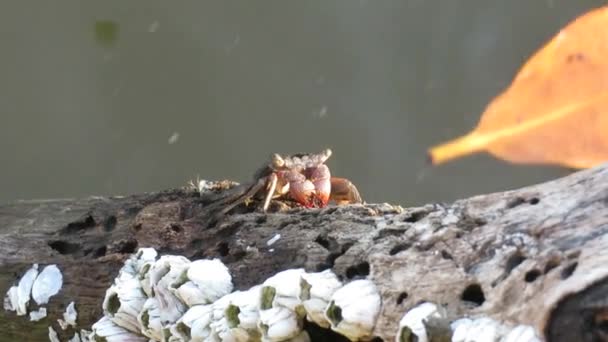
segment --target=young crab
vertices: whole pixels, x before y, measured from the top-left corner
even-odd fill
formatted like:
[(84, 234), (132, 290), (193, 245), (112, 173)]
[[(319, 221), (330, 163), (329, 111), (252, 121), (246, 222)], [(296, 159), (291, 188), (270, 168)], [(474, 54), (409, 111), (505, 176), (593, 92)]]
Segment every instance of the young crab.
[(222, 213), (225, 213), (241, 203), (249, 201), (253, 198), (263, 196), (263, 203), (262, 210), (267, 212), (271, 199), (287, 199), (292, 200), (308, 208), (318, 208), (325, 207), (331, 200), (338, 204), (357, 203), (362, 203), (361, 197), (356, 187), (348, 180), (344, 178), (331, 177), (329, 169), (325, 164), (333, 152), (329, 148), (320, 153), (314, 154), (296, 154), (288, 156), (282, 156), (276, 153), (271, 156), (270, 162), (260, 168), (254, 175), (254, 182), (246, 188), (243, 194), (238, 196), (223, 208)]

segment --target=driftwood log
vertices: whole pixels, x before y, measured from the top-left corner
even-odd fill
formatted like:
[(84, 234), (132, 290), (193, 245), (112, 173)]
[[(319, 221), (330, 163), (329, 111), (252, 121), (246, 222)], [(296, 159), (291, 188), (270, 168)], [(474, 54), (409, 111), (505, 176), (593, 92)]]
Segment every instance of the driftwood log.
[[(381, 290), (383, 308), (374, 333), (384, 341), (393, 341), (399, 320), (408, 309), (423, 301), (430, 301), (445, 306), (451, 318), (483, 315), (502, 321), (532, 325), (549, 341), (595, 341), (608, 339), (608, 164), (550, 182), (517, 190), (473, 197), (448, 204), (434, 204), (404, 209), (386, 204), (357, 205), (319, 209), (292, 209), (285, 212), (264, 214), (257, 212), (231, 213), (211, 226), (208, 217), (212, 204), (193, 191), (177, 190), (124, 197), (92, 197), (84, 199), (20, 201), (0, 207), (0, 291), (5, 293), (33, 263), (58, 265), (64, 276), (64, 288), (48, 303), (49, 316), (38, 322), (30, 322), (27, 318), (0, 309), (0, 341), (42, 341), (48, 339), (48, 326), (53, 325), (65, 339), (74, 332), (58, 330), (56, 322), (70, 301), (76, 301), (79, 328), (88, 328), (102, 315), (101, 304), (104, 294), (127, 256), (141, 247), (155, 247), (160, 253), (183, 255), (191, 259), (218, 257), (230, 268), (236, 288), (245, 289), (282, 270), (301, 267), (313, 272), (330, 268), (346, 281), (368, 276)], [(282, 237), (270, 247), (266, 242), (278, 233)]]

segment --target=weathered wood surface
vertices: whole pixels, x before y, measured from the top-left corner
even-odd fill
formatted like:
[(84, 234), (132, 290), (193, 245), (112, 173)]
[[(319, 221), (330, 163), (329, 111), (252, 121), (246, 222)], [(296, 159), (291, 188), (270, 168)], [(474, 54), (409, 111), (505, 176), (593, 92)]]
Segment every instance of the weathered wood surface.
[[(383, 309), (376, 328), (376, 334), (386, 342), (394, 339), (398, 322), (405, 311), (424, 300), (445, 305), (452, 319), (468, 315), (487, 315), (496, 319), (533, 325), (551, 341), (585, 341), (606, 340), (608, 316), (608, 170), (607, 166), (576, 173), (555, 181), (514, 191), (479, 196), (447, 204), (431, 204), (421, 207), (403, 209), (386, 204), (357, 205), (316, 210), (294, 209), (279, 213), (233, 213), (208, 228), (210, 205), (196, 193), (180, 190), (113, 198), (93, 197), (80, 200), (55, 200), (21, 201), (0, 207), (0, 291), (4, 294), (33, 263), (58, 265), (64, 275), (64, 289), (48, 303), (49, 317), (35, 323), (0, 309), (0, 341), (41, 341), (47, 339), (49, 323), (59, 330), (56, 322), (69, 302), (75, 300), (79, 314), (78, 328), (87, 328), (101, 316), (102, 298), (126, 256), (140, 247), (154, 247), (162, 253), (180, 254), (192, 259), (218, 257), (230, 267), (237, 289), (247, 288), (282, 270), (301, 267), (311, 271), (331, 268), (345, 280), (369, 276), (382, 291)], [(265, 243), (277, 233), (282, 237), (270, 247)], [(60, 334), (72, 336), (69, 330)]]

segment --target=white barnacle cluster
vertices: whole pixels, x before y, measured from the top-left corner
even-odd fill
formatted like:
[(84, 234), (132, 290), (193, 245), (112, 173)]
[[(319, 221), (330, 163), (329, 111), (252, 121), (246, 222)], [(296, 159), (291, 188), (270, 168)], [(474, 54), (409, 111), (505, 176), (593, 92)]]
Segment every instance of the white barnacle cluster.
[(63, 277), (56, 265), (49, 265), (39, 272), (38, 264), (34, 264), (20, 279), (17, 285), (12, 286), (7, 292), (4, 301), (4, 309), (8, 311), (16, 311), (17, 315), (27, 315), (31, 298), (40, 307), (36, 310), (30, 311), (30, 320), (35, 321), (40, 320), (46, 316), (46, 308), (41, 306), (48, 303), (50, 298), (59, 292), (63, 283)]
[(181, 256), (163, 256), (157, 259), (156, 250), (147, 248), (140, 250), (125, 263), (114, 283), (106, 292), (103, 304), (104, 318), (93, 326), (92, 340), (122, 341), (129, 335), (136, 341), (142, 334), (147, 340), (168, 341), (181, 318), (192, 308), (210, 304), (232, 291), (231, 277), (226, 267), (218, 260), (200, 260), (192, 262)]
[(408, 342), (412, 341), (423, 342), (438, 340), (449, 340), (453, 342), (537, 342), (541, 341), (533, 327), (524, 325), (513, 326), (485, 317), (472, 319), (466, 318), (459, 319), (449, 323), (446, 310), (442, 307), (429, 302), (425, 302), (409, 310), (400, 321), (396, 342)]
[(308, 273), (301, 269), (286, 270), (245, 291), (233, 291), (232, 280), (227, 268), (218, 259), (191, 261), (181, 256), (163, 256), (159, 258), (153, 249), (141, 249), (126, 262), (112, 286), (107, 290), (103, 305), (104, 317), (93, 325), (93, 331), (89, 338), (93, 341), (166, 341), (174, 342), (187, 341), (213, 342), (220, 341), (282, 341), (303, 342), (310, 341), (309, 334), (302, 328), (306, 319), (322, 327), (333, 329), (354, 341), (370, 339), (381, 307), (380, 295), (374, 284), (368, 280), (359, 280), (343, 285), (331, 271)]
[(524, 325), (510, 325), (485, 317), (481, 317), (473, 319), (465, 318), (452, 322), (453, 335), (452, 342), (480, 342), (484, 341), (517, 342), (542, 342), (538, 336), (536, 331), (532, 326)]

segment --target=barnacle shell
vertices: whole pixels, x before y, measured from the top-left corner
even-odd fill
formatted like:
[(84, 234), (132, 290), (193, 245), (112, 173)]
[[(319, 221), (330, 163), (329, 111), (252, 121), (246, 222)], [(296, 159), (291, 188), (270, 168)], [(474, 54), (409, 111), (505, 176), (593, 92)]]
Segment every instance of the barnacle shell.
[[(265, 288), (270, 288), (274, 289), (274, 295), (272, 298), (271, 306), (273, 307), (280, 306), (288, 308), (293, 311), (295, 311), (297, 306), (302, 304), (299, 298), (300, 290), (300, 282), (305, 272), (303, 269), (292, 269), (280, 272), (264, 281), (263, 286)], [(270, 298), (265, 298), (262, 300), (270, 300)], [(263, 292), (264, 293), (268, 293), (268, 289)], [(263, 304), (261, 308), (265, 308)]]
[(288, 340), (286, 341), (291, 342), (311, 342), (310, 336), (309, 336), (307, 332), (303, 330), (295, 337)]
[[(198, 317), (192, 319), (191, 328), (191, 335), (192, 341), (202, 341), (207, 338), (210, 338), (212, 334), (210, 324), (212, 321), (213, 309), (211, 305), (203, 305), (201, 310), (203, 314)], [(194, 308), (198, 306), (192, 307)]]
[(466, 319), (458, 320), (452, 323), (453, 334), (452, 339), (453, 342), (471, 342), (494, 341), (498, 341), (500, 337), (507, 332), (506, 328), (496, 321), (489, 318), (479, 318), (474, 320)]
[(80, 334), (77, 332), (75, 332), (72, 338), (69, 339), (68, 342), (76, 342), (89, 341), (87, 340), (82, 340)]
[(267, 310), (260, 311), (260, 319), (258, 325), (265, 341), (284, 341), (288, 339), (296, 337), (300, 334), (302, 327), (295, 312), (284, 307), (274, 307)]
[(27, 305), (28, 305), (33, 284), (38, 274), (38, 264), (34, 264), (22, 277), (19, 282), (17, 289), (17, 305), (16, 307), (17, 315), (23, 315), (27, 314)]
[(77, 312), (75, 308), (75, 303), (72, 301), (66, 308), (65, 312), (63, 314), (63, 318), (65, 322), (69, 325), (74, 326), (76, 326), (77, 314)]
[(201, 260), (192, 262), (181, 256), (164, 256), (156, 260), (155, 252), (143, 249), (127, 261), (107, 293), (103, 305), (105, 316), (93, 326), (92, 341), (103, 339), (110, 341), (126, 340), (141, 341), (147, 340), (176, 342), (187, 341), (213, 342), (218, 341), (283, 341), (308, 342), (311, 338), (302, 330), (304, 317), (328, 327), (331, 318), (332, 328), (352, 339), (370, 336), (379, 309), (380, 298), (372, 281), (355, 281), (343, 287), (335, 275), (330, 271), (309, 274), (300, 269), (283, 271), (248, 290), (232, 292), (232, 280), (227, 268), (218, 260)]
[(173, 293), (177, 295), (181, 300), (189, 306), (200, 304), (207, 304), (212, 302), (231, 292), (233, 288), (231, 276), (227, 267), (217, 258), (212, 260), (199, 260), (195, 261), (190, 264), (186, 274), (187, 280), (181, 284), (179, 283), (172, 284)]
[(142, 268), (146, 263), (154, 262), (157, 256), (157, 252), (152, 248), (140, 248), (137, 253), (134, 254), (126, 261), (124, 266), (122, 267), (116, 280), (117, 281), (124, 279), (129, 279), (134, 278), (138, 275)]
[(4, 309), (8, 311), (13, 311), (17, 310), (18, 304), (18, 286), (12, 286), (8, 290), (4, 299)]
[(414, 334), (416, 337), (418, 342), (426, 342), (431, 340), (429, 334), (427, 334), (427, 327), (424, 323), (431, 319), (446, 319), (447, 315), (445, 309), (430, 302), (425, 302), (409, 310), (403, 317), (399, 323), (399, 328), (398, 335), (396, 339), (397, 342), (402, 341), (406, 334)]
[(104, 316), (92, 326), (92, 332), (89, 336), (89, 340), (95, 342), (148, 342), (147, 338), (125, 329), (115, 323), (108, 317)]
[(40, 273), (35, 280), (32, 287), (32, 297), (37, 304), (40, 305), (47, 304), (50, 297), (58, 293), (62, 286), (63, 277), (60, 271), (56, 265), (47, 265)]
[(49, 340), (52, 342), (60, 342), (57, 332), (50, 326), (48, 328), (49, 333), (48, 334)]
[(147, 296), (152, 297), (154, 294), (152, 287), (150, 283), (150, 270), (153, 265), (154, 265), (154, 261), (149, 261), (142, 264), (138, 274), (138, 279), (140, 279), (140, 281), (142, 289)]
[(140, 332), (140, 327), (137, 318), (147, 298), (144, 290), (143, 292), (141, 280), (139, 274), (143, 265), (156, 259), (157, 254), (155, 250), (150, 248), (141, 248), (137, 253), (133, 255), (126, 261), (114, 283), (107, 291), (102, 305), (105, 315), (110, 318), (117, 325), (134, 332)]
[(148, 298), (145, 302), (137, 318), (138, 322), (140, 326), (140, 331), (146, 336), (158, 341), (163, 340), (163, 327), (160, 316), (160, 312), (158, 306), (158, 302), (156, 298)]
[(224, 296), (213, 304), (213, 320), (210, 324), (214, 334), (223, 341), (244, 341), (259, 340), (261, 334), (257, 329), (257, 325), (259, 318), (259, 314), (260, 286), (256, 286), (247, 291), (237, 291)]
[(514, 327), (510, 327), (498, 321), (485, 317), (479, 317), (481, 318), (471, 319), (466, 318), (457, 320), (451, 323), (453, 332), (452, 339), (453, 342), (484, 342), (488, 341), (513, 342), (539, 342), (541, 341), (533, 327), (524, 325), (518, 325)]
[(124, 328), (134, 332), (139, 332), (140, 328), (137, 321), (137, 317), (143, 306), (147, 298), (141, 288), (140, 282), (136, 278), (126, 279), (121, 280), (117, 279), (115, 284), (110, 287), (107, 291), (102, 306), (105, 314), (112, 319), (114, 323)]
[(508, 332), (501, 340), (501, 342), (541, 342), (541, 341), (533, 327), (525, 325), (518, 325)]
[(212, 304), (212, 320), (210, 323), (213, 335), (222, 340), (225, 336), (231, 335), (230, 330), (233, 328), (237, 328), (239, 323), (238, 314), (238, 307), (236, 307), (232, 304), (240, 293), (236, 292), (235, 293), (231, 293), (221, 298)]
[(213, 309), (211, 305), (195, 305), (190, 308), (175, 324), (171, 325), (170, 330), (171, 336), (170, 341), (180, 341), (180, 339), (184, 341), (192, 340), (193, 341), (202, 341), (211, 334), (211, 330), (209, 326), (212, 318), (212, 313)]
[(250, 331), (255, 331), (259, 317), (259, 308), (261, 292), (261, 286), (257, 285), (246, 291), (239, 292), (232, 304), (238, 307), (239, 311), (238, 316), (239, 326)]
[(187, 309), (187, 306), (173, 294), (174, 287), (182, 284), (186, 278), (186, 272), (189, 266), (190, 262), (187, 258), (180, 256), (163, 256), (150, 268), (150, 282), (154, 295), (158, 301), (158, 306), (163, 324), (168, 322), (171, 323), (176, 322)]
[(307, 319), (315, 323), (320, 326), (325, 328), (329, 327), (331, 323), (326, 319), (324, 311), (329, 303), (334, 292), (342, 286), (337, 276), (330, 270), (326, 270), (318, 273), (307, 273), (303, 274), (300, 284), (300, 292), (298, 296), (302, 303), (306, 311)]
[(47, 316), (47, 311), (45, 307), (42, 307), (35, 311), (31, 311), (29, 314), (30, 318), (30, 321), (38, 321), (42, 319)]
[(371, 334), (380, 311), (381, 303), (381, 297), (376, 287), (372, 281), (368, 280), (355, 280), (338, 289), (333, 295), (330, 303), (325, 312), (326, 319), (331, 322), (331, 329), (347, 337), (352, 340), (357, 340), (371, 336)]

